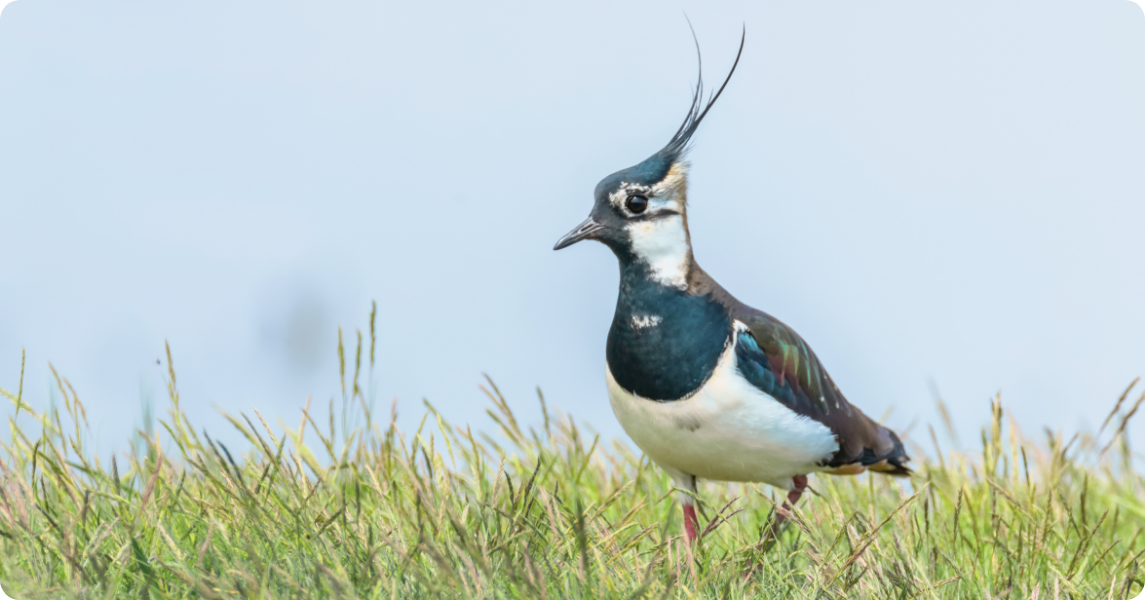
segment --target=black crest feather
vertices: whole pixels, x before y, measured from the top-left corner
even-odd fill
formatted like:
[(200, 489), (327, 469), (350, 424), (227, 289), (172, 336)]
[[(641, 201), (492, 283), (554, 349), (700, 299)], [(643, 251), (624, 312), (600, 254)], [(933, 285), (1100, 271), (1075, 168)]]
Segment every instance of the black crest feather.
[(692, 30), (693, 38), (696, 46), (698, 66), (698, 76), (690, 108), (685, 119), (677, 131), (668, 143), (658, 154), (673, 162), (686, 152), (691, 138), (706, 115), (725, 89), (734, 73), (742, 54), (746, 37), (746, 25), (741, 36), (741, 43), (734, 62), (725, 80), (715, 93), (709, 96), (705, 102), (702, 72), (702, 59), (698, 40), (689, 20), (689, 26)]

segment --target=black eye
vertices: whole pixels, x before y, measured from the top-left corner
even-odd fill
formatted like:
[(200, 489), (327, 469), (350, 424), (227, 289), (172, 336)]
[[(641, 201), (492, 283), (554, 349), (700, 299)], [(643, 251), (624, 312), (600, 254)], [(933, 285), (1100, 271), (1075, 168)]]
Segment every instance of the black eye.
[(633, 195), (628, 198), (626, 202), (626, 208), (634, 214), (640, 214), (646, 210), (648, 206), (648, 200), (646, 196), (640, 195)]

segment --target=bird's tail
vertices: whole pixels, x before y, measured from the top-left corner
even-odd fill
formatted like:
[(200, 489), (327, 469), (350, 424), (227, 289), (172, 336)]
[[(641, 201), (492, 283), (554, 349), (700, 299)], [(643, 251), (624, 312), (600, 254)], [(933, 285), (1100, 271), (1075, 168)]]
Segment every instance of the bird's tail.
[(892, 476), (901, 477), (909, 477), (912, 472), (907, 465), (910, 459), (900, 439), (894, 432), (887, 428), (883, 428), (884, 432), (889, 435), (893, 443), (893, 450), (884, 456), (878, 457), (876, 461), (865, 465), (868, 470)]
[(868, 440), (869, 445), (853, 455), (843, 464), (836, 463), (824, 472), (836, 475), (856, 475), (868, 471), (899, 477), (909, 477), (912, 472), (907, 465), (910, 459), (900, 439), (894, 432), (871, 420), (867, 422), (874, 428), (871, 432), (873, 439)]

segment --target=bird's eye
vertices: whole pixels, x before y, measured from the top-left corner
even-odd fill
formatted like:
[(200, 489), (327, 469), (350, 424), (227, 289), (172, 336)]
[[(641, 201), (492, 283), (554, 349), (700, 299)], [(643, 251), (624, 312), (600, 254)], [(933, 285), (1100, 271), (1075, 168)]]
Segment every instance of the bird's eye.
[(646, 210), (648, 206), (648, 200), (646, 196), (640, 195), (633, 195), (628, 198), (626, 202), (626, 208), (634, 214), (640, 214)]

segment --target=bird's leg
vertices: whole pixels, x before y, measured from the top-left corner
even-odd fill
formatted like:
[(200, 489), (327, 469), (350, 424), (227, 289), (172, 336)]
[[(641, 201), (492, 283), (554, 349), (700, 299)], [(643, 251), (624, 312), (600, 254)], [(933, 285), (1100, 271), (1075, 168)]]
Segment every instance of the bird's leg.
[(678, 500), (682, 506), (684, 514), (684, 525), (686, 541), (690, 544), (694, 543), (697, 538), (698, 521), (695, 507), (696, 497), (696, 480), (695, 476), (683, 473), (673, 475), (675, 485), (678, 490)]
[(685, 535), (688, 543), (693, 543), (697, 537), (697, 531), (698, 521), (693, 503), (685, 503), (683, 505), (684, 519)]
[(782, 507), (777, 507), (775, 519), (772, 528), (772, 535), (777, 537), (779, 532), (779, 528), (791, 513), (807, 487), (807, 479), (806, 475), (797, 475), (793, 477), (794, 488), (787, 494), (787, 500)]
[[(795, 505), (807, 488), (807, 475), (797, 475), (792, 478), (794, 488), (788, 492), (787, 498), (783, 505), (775, 507), (773, 524), (769, 531), (765, 532), (757, 550), (762, 554), (767, 551), (778, 541), (781, 525), (791, 516)], [(744, 573), (743, 578), (746, 580), (752, 577), (762, 561), (753, 561)]]
[(795, 503), (800, 499), (802, 494), (807, 488), (807, 475), (797, 475), (793, 477), (794, 489), (788, 493), (788, 505), (793, 508)]

